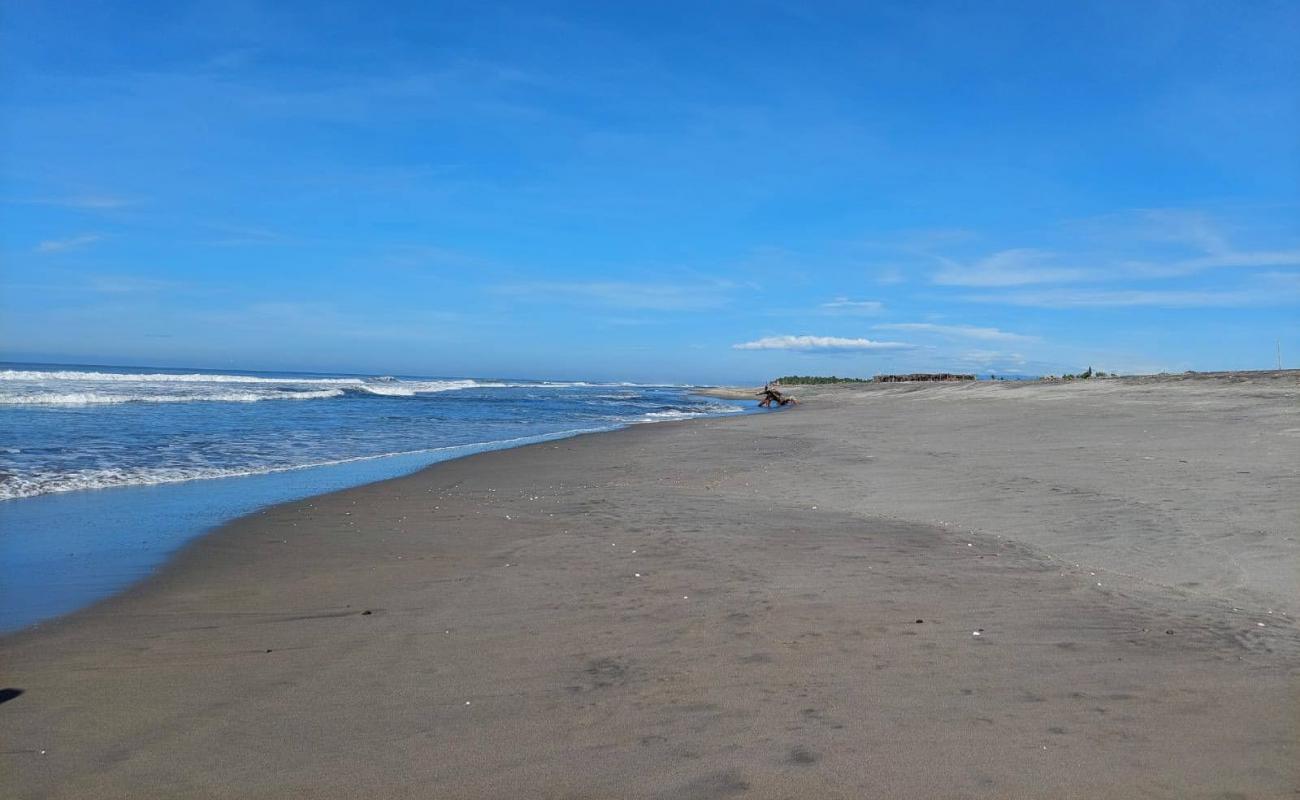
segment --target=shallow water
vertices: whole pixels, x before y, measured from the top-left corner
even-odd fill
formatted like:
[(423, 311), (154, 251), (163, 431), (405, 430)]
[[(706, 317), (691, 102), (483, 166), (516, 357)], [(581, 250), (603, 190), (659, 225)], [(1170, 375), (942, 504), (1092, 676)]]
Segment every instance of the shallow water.
[(272, 504), (404, 474), (435, 462), (479, 452), (640, 423), (742, 412), (740, 404), (693, 395), (684, 387), (426, 378), (402, 378), (20, 365), (0, 367), (0, 526), (0, 631), (15, 630), (80, 608), (140, 580), (187, 541), (218, 524)]

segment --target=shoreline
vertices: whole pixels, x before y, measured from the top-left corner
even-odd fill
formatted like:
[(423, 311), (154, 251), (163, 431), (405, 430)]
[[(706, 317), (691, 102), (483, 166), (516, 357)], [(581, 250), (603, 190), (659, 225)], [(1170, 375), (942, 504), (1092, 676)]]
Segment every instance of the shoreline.
[[(0, 599), (6, 601), (6, 618), (0, 626), (0, 638), (36, 629), (95, 606), (150, 579), (196, 540), (219, 533), (221, 529), (279, 506), (407, 476), (440, 463), (484, 453), (613, 430), (566, 431), (508, 440), (351, 459), (329, 464), (316, 464), (249, 474), (48, 494), (3, 501), (24, 504), (10, 509), (0, 505), (0, 516), (16, 530), (26, 526), (43, 534), (40, 523), (66, 505), (87, 507), (73, 512), (73, 524), (83, 528), (107, 522), (107, 528), (90, 540), (81, 535), (58, 551), (74, 547), (100, 557), (87, 563), (50, 557), (35, 563), (44, 567), (34, 575), (8, 576), (8, 586), (0, 585)], [(150, 547), (122, 547), (124, 518), (164, 518), (150, 527)], [(33, 609), (18, 583), (39, 584), (43, 609)], [(47, 594), (65, 585), (88, 588), (69, 598), (60, 597), (52, 610)], [(99, 561), (111, 557), (111, 569)], [(187, 519), (188, 523), (172, 523), (171, 518)], [(47, 550), (57, 549), (44, 541), (40, 544)], [(213, 497), (234, 497), (222, 503)], [(22, 552), (22, 544), (10, 548)]]
[[(456, 796), (956, 796), (1281, 795), (1295, 787), (1296, 725), (1283, 698), (1294, 700), (1299, 635), (1289, 615), (1232, 614), (1220, 588), (1282, 598), (1265, 568), (1243, 588), (1171, 542), (1117, 541), (1120, 530), (1154, 531), (1141, 516), (1171, 484), (1139, 476), (1157, 469), (1183, 491), (1235, 491), (1233, 453), (1250, 446), (1229, 427), (1211, 432), (1225, 451), (1200, 479), (1174, 470), (1184, 444), (1165, 441), (1157, 463), (1111, 464), (1106, 477), (1060, 456), (1106, 464), (1109, 449), (1053, 451), (1037, 427), (1009, 442), (999, 420), (1025, 425), (1026, 408), (1049, 424), (1075, 420), (1093, 402), (1087, 391), (1062, 398), (893, 388), (866, 396), (828, 392), (793, 414), (736, 416), (622, 429), (445, 461), (412, 474), (263, 509), (194, 540), (149, 580), (84, 611), (2, 639), (7, 685), (23, 692), (1, 706), (11, 749), (2, 755), (18, 796)], [(1160, 581), (1099, 587), (1087, 568), (1063, 569), (1058, 550), (1078, 545), (1068, 524), (1049, 542), (1021, 536), (1016, 505), (1080, 516), (1104, 550), (1147, 570), (1144, 546), (1183, 560), (1178, 569), (1215, 581), (1212, 592)], [(1107, 398), (1107, 434), (1123, 441), (1127, 424), (1164, 424), (1142, 397)], [(1166, 512), (1182, 536), (1225, 499), (1216, 494)], [(1095, 509), (1109, 479), (1131, 494), (1121, 507)], [(1287, 501), (1271, 476), (1257, 514)], [(994, 473), (997, 463), (1041, 481), (1036, 489)], [(1177, 411), (1211, 401), (1161, 392)], [(996, 515), (969, 499), (996, 489)], [(964, 518), (933, 487), (967, 500)], [(1252, 400), (1267, 420), (1277, 416), (1270, 400)], [(1290, 558), (1287, 542), (1275, 542), (1271, 560)], [(927, 437), (963, 444), (941, 453)], [(1077, 493), (1056, 492), (1073, 474)]]
[[(530, 444), (677, 420), (643, 420), (576, 430), (555, 431), (502, 440), (461, 444), (230, 475), (42, 494), (0, 501), (0, 515), (9, 536), (0, 542), (9, 571), (0, 571), (0, 604), (6, 611), (0, 623), (0, 637), (45, 624), (128, 589), (166, 565), (190, 540), (210, 534), (224, 525), (273, 506), (409, 474), (444, 461)], [(748, 407), (735, 413), (754, 413)]]
[[(124, 600), (136, 594), (148, 594), (154, 581), (167, 579), (170, 569), (184, 569), (183, 560), (192, 557), (190, 551), (201, 547), (205, 539), (235, 534), (245, 525), (254, 523), (261, 517), (279, 511), (298, 511), (350, 492), (368, 490), (389, 483), (411, 479), (448, 464), (491, 454), (544, 446), (551, 443), (620, 433), (644, 426), (672, 426), (701, 421), (697, 419), (656, 421), (616, 428), (563, 433), (555, 438), (540, 438), (536, 441), (484, 449), (415, 467), (406, 472), (343, 486), (259, 506), (187, 536), (181, 544), (167, 553), (160, 562), (140, 577), (88, 604), (66, 613), (43, 619), (30, 625), (10, 630), (0, 630), (0, 648), (9, 640), (31, 635), (38, 635), (63, 622), (72, 622), (84, 615), (94, 615), (120, 599)], [(359, 461), (383, 460), (394, 456), (382, 456), (375, 459), (355, 459)], [(208, 478), (183, 482), (190, 484), (205, 482)], [(294, 468), (270, 474), (275, 475), (298, 470)], [(140, 487), (128, 486), (107, 489), (132, 489)], [(727, 419), (731, 417), (722, 415), (708, 419)], [(320, 464), (300, 469), (318, 469)], [(265, 477), (261, 474), (237, 477)]]

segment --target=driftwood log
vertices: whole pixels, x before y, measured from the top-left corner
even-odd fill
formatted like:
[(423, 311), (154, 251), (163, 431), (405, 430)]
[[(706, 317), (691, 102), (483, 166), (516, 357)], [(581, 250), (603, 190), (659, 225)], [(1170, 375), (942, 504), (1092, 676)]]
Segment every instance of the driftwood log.
[(758, 394), (761, 398), (759, 402), (759, 407), (769, 408), (774, 404), (778, 406), (784, 406), (793, 404), (798, 405), (798, 400), (791, 396), (785, 395), (778, 390), (773, 388), (768, 384)]

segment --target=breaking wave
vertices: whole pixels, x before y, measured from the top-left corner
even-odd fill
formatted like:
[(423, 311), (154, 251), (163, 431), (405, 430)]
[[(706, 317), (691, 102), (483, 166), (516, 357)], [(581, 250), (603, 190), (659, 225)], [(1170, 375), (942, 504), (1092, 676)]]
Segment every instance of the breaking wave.
[(278, 399), (293, 400), (321, 399), (339, 396), (345, 393), (340, 388), (311, 391), (284, 391), (273, 393), (231, 392), (218, 392), (183, 394), (138, 394), (134, 395), (90, 392), (52, 392), (0, 397), (0, 404), (25, 405), (94, 405), (127, 403), (131, 402), (170, 403), (201, 401), (224, 402), (253, 402)]
[[(0, 371), (0, 422), (8, 434), (0, 447), (0, 501), (81, 490), (174, 483), (279, 472), (392, 457), (526, 441), (551, 429), (571, 433), (735, 413), (740, 407), (664, 385), (574, 381), (520, 381), (485, 379), (255, 373), (66, 368), (18, 365)], [(440, 393), (461, 393), (456, 402), (424, 402)]]
[(707, 416), (736, 413), (743, 411), (742, 407), (719, 404), (709, 404), (690, 408), (673, 408), (647, 412), (635, 421), (644, 423), (675, 421), (691, 419)]
[(521, 387), (578, 388), (595, 385), (583, 382), (512, 382), (463, 379), (427, 380), (401, 379), (388, 376), (373, 378), (351, 377), (273, 377), (234, 374), (182, 373), (126, 373), (68, 370), (2, 370), (0, 374), (0, 405), (99, 405), (141, 402), (148, 403), (221, 402), (247, 403), (268, 400), (306, 400), (335, 398), (346, 394), (405, 397), (461, 390)]
[(0, 374), (0, 382), (12, 381), (35, 382), (60, 381), (132, 383), (229, 383), (252, 384), (306, 384), (357, 385), (365, 383), (365, 378), (328, 378), (286, 377), (282, 378), (234, 374), (176, 373), (118, 373), (91, 371), (61, 371), (2, 370)]

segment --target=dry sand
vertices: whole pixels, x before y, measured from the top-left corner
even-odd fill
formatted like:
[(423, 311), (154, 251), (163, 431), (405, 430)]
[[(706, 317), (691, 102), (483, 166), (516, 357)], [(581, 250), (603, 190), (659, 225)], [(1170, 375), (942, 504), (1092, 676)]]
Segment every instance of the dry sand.
[(648, 426), (447, 462), (408, 477), (277, 507), (230, 525), (192, 545), (155, 578), (90, 610), (0, 641), (0, 684), (22, 692), (0, 705), (0, 780), (11, 797), (447, 798), (1294, 797), (1300, 790), (1297, 603), (1300, 385), (1294, 373), (1245, 379), (1134, 380), (1065, 385), (902, 385), (807, 391), (805, 405), (771, 415)]

